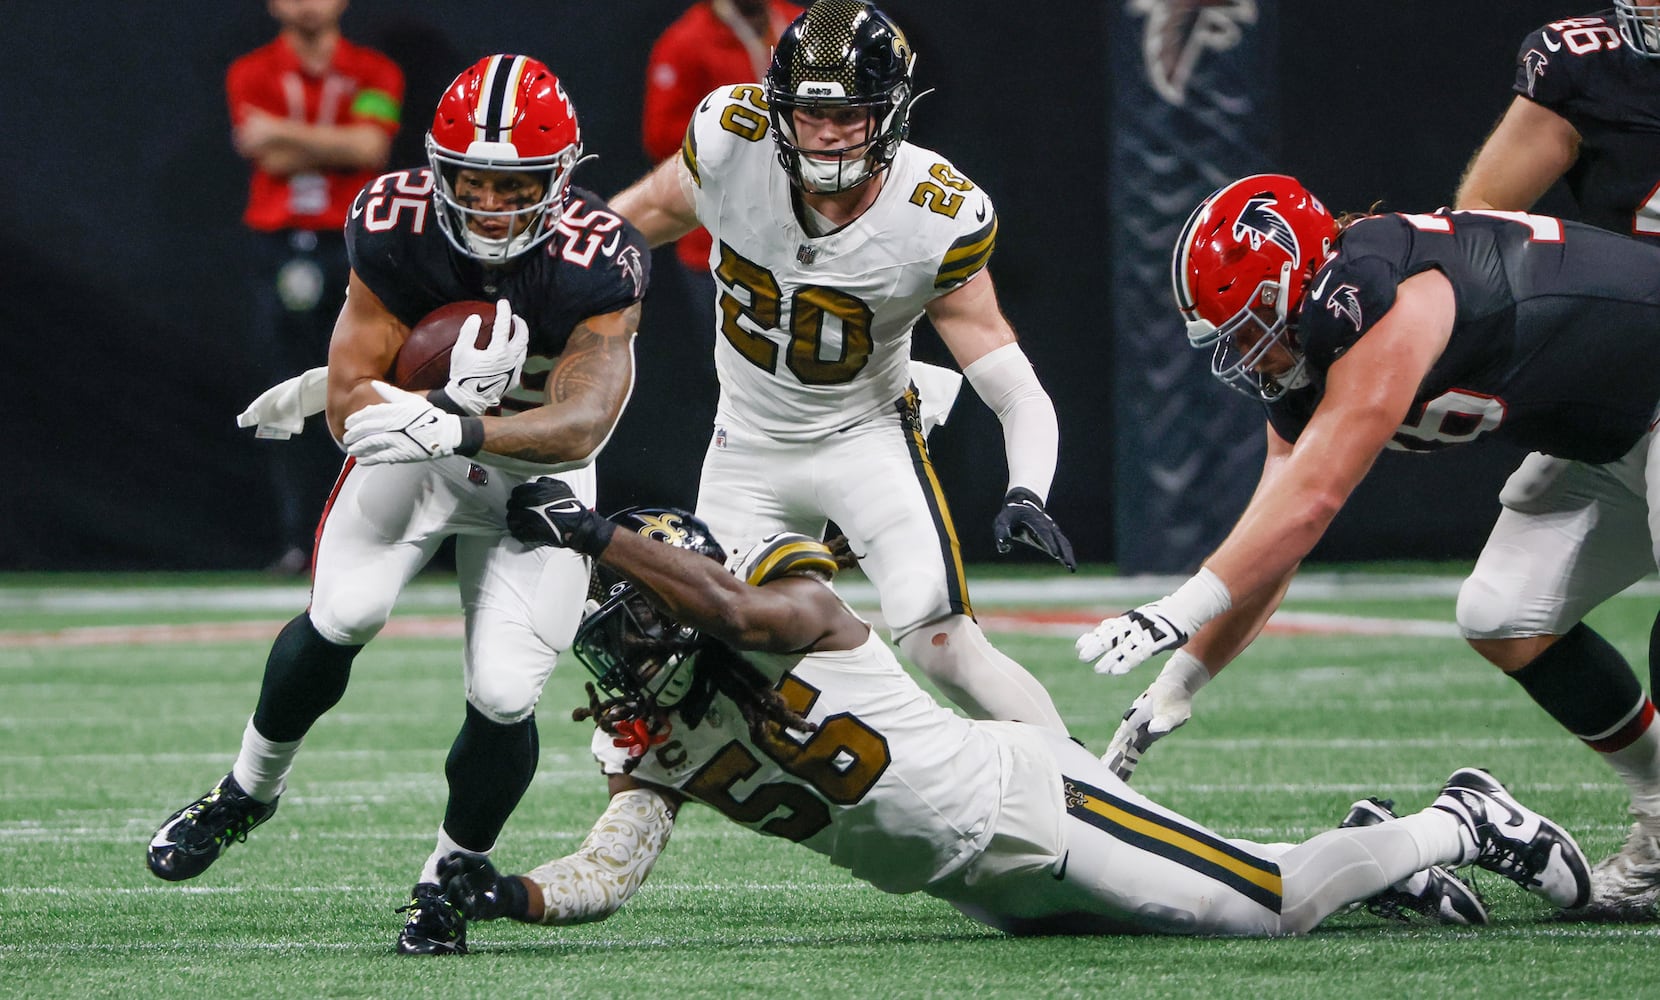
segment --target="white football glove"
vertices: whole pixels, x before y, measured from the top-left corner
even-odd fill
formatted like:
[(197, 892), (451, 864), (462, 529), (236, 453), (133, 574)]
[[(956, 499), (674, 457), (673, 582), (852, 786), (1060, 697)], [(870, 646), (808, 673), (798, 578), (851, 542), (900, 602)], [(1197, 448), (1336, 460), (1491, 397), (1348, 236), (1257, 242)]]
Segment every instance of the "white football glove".
[(421, 396), (376, 380), (371, 385), (386, 402), (367, 406), (346, 417), (343, 444), (350, 455), (363, 465), (429, 460), (454, 454), (462, 442), (462, 418), (444, 411)]
[(474, 343), (483, 322), (478, 315), (469, 316), (464, 322), (451, 352), (449, 380), (443, 389), (444, 394), (468, 415), (479, 416), (499, 404), (506, 391), (516, 383), (526, 359), (529, 336), (526, 320), (513, 314), (507, 299), (499, 299), (496, 304), (496, 314), (488, 345), (480, 350)]
[(1094, 672), (1117, 675), (1125, 673), (1157, 653), (1178, 648), (1199, 628), (1231, 607), (1231, 596), (1222, 581), (1206, 567), (1201, 570), (1170, 595), (1115, 617), (1103, 620), (1096, 628), (1078, 638), (1074, 647), (1081, 662), (1094, 662)]
[(1120, 779), (1128, 781), (1144, 753), (1153, 743), (1186, 723), (1192, 715), (1192, 697), (1209, 679), (1209, 673), (1201, 662), (1184, 651), (1177, 651), (1156, 680), (1130, 706), (1101, 759)]

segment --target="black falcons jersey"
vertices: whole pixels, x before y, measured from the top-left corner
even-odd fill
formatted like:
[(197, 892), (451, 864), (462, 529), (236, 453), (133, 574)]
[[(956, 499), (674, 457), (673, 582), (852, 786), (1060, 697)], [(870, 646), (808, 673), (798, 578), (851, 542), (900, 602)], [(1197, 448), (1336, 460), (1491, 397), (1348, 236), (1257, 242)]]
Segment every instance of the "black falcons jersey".
[(1626, 453), (1648, 429), (1660, 397), (1660, 248), (1580, 224), (1543, 216), (1463, 211), (1420, 215), (1383, 214), (1358, 220), (1341, 234), (1331, 254), (1313, 277), (1297, 314), (1297, 339), (1307, 358), (1312, 384), (1268, 406), (1270, 424), (1287, 441), (1295, 441), (1319, 402), (1328, 369), (1392, 308), (1401, 281), (1432, 268), (1451, 281), (1457, 312), (1448, 345), (1428, 373), (1390, 446), (1419, 452), (1465, 442), (1489, 434), (1532, 450), (1592, 463), (1610, 462)]
[(1623, 41), (1611, 10), (1599, 15), (1564, 19), (1547, 24), (1524, 38), (1518, 53), (1514, 91), (1565, 118), (1582, 137), (1577, 159), (1564, 178), (1584, 221), (1612, 231), (1660, 242), (1660, 61), (1637, 55)]
[(584, 319), (620, 310), (641, 299), (648, 283), (650, 258), (643, 236), (592, 193), (573, 186), (554, 236), (502, 267), (490, 268), (454, 250), (434, 219), (432, 172), (423, 168), (385, 174), (365, 187), (354, 202), (345, 229), (347, 251), (354, 272), (400, 321), (411, 327), (437, 307), (457, 301), (508, 299), (514, 312), (525, 319), (529, 329), (528, 357), (519, 383), (503, 399), (503, 410), (523, 410), (541, 404), (546, 376), (576, 325)]

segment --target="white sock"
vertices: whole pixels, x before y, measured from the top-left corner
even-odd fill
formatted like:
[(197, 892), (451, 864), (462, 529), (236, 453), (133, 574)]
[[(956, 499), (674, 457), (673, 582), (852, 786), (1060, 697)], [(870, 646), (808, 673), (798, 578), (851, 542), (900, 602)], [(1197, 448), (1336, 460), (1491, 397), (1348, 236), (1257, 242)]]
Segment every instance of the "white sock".
[(1651, 723), (1635, 741), (1618, 750), (1602, 754), (1603, 758), (1627, 786), (1630, 793), (1633, 812), (1651, 817), (1660, 817), (1660, 726)]
[(418, 882), (438, 884), (439, 880), (437, 869), (440, 861), (451, 853), (456, 852), (488, 854), (494, 846), (483, 852), (473, 852), (455, 842), (441, 826), (437, 834), (436, 847), (423, 866)]
[(1466, 863), (1473, 846), (1466, 843), (1463, 823), (1452, 814), (1440, 809), (1427, 808), (1418, 812), (1401, 817), (1396, 821), (1412, 838), (1419, 850), (1418, 864), (1414, 871), (1435, 865), (1456, 866)]
[(287, 777), (302, 741), (278, 742), (268, 740), (256, 730), (251, 716), (243, 733), (241, 748), (232, 769), (235, 780), (249, 796), (262, 803), (274, 802), (285, 789)]
[(1069, 732), (1047, 690), (1023, 666), (992, 646), (976, 622), (958, 614), (924, 626), (898, 640), (902, 651), (948, 698), (973, 718), (1020, 721), (1041, 726), (1065, 735)]

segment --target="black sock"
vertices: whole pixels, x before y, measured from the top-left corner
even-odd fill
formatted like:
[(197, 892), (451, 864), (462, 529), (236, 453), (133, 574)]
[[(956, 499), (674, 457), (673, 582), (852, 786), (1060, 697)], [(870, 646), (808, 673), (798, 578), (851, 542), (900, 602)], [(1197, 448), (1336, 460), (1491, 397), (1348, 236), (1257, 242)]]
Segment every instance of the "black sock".
[(534, 776), (539, 756), (539, 738), (533, 715), (509, 725), (492, 722), (469, 703), (464, 723), (451, 748), (444, 770), (450, 787), (443, 828), (455, 842), (468, 850), (482, 852), (491, 848)]
[(302, 613), (284, 627), (272, 645), (265, 669), (260, 696), (253, 719), (256, 730), (268, 740), (286, 742), (301, 739), (314, 722), (338, 702), (346, 690), (352, 662), (363, 645), (342, 646), (329, 642), (317, 632), (306, 613)]
[(1568, 731), (1583, 740), (1605, 734), (1625, 721), (1644, 695), (1639, 679), (1622, 655), (1595, 631), (1581, 623), (1521, 669), (1509, 675), (1543, 708)]
[(1654, 623), (1651, 627), (1648, 650), (1649, 662), (1650, 685), (1649, 690), (1651, 699), (1660, 689), (1660, 615), (1657, 615)]

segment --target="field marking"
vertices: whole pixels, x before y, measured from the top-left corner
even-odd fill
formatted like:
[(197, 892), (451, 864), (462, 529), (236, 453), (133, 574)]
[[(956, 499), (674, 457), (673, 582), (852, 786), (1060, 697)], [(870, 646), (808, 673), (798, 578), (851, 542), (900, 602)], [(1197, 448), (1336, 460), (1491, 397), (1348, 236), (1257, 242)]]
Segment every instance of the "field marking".
[[(287, 622), (272, 619), (205, 623), (78, 626), (44, 630), (0, 630), (0, 648), (66, 648), (115, 645), (162, 645), (249, 642), (272, 639)], [(1383, 618), (1310, 612), (1279, 612), (1271, 619), (1263, 631), (1276, 635), (1327, 635), (1458, 638), (1459, 631), (1452, 621)], [(1007, 610), (977, 616), (985, 631), (1071, 638), (1099, 624), (1100, 611)], [(425, 640), (459, 640), (464, 635), (460, 615), (395, 617), (382, 629), (381, 635), (394, 638)], [(879, 627), (883, 625), (878, 612), (867, 608), (861, 612)]]

